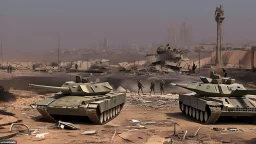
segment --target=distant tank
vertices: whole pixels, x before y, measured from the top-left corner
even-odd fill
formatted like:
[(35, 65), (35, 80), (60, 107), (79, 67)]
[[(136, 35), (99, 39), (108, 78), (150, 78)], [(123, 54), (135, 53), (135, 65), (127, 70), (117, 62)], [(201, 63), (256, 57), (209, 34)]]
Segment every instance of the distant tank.
[(154, 54), (146, 55), (148, 63), (152, 66), (158, 65), (162, 65), (160, 66), (163, 67), (170, 69), (175, 70), (186, 73), (190, 72), (192, 67), (192, 61), (186, 58), (184, 58), (183, 53), (185, 53), (186, 52), (175, 48), (171, 48), (168, 43), (167, 45), (158, 47), (156, 52), (158, 53), (156, 54)]
[(126, 93), (116, 93), (112, 92), (113, 89), (108, 82), (96, 83), (88, 83), (86, 79), (81, 79), (81, 77), (76, 77), (76, 82), (72, 81), (65, 82), (61, 87), (46, 86), (42, 85), (29, 84), (29, 87), (44, 89), (50, 91), (56, 92), (57, 93), (53, 96), (37, 102), (38, 103), (31, 104), (31, 107), (37, 109), (40, 114), (48, 121), (54, 121), (62, 116), (86, 116), (95, 124), (104, 124), (115, 118), (120, 112), (124, 105), (126, 101)]
[(179, 103), (180, 109), (183, 113), (192, 118), (202, 123), (209, 124), (214, 124), (218, 120), (220, 116), (245, 116), (256, 117), (256, 102), (250, 99), (248, 95), (256, 95), (256, 90), (248, 90), (241, 84), (235, 83), (235, 79), (231, 79), (230, 77), (221, 77), (220, 75), (216, 74), (212, 71), (209, 78), (204, 77), (200, 77), (203, 82), (197, 82), (189, 84), (176, 84), (172, 83), (172, 85), (184, 88), (194, 92), (190, 94), (184, 94), (179, 96)]

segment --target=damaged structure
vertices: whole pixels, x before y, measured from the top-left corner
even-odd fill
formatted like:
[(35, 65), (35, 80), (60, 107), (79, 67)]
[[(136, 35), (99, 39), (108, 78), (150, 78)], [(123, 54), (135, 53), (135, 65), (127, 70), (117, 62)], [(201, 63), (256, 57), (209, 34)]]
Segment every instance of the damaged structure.
[(161, 46), (157, 48), (156, 54), (147, 54), (146, 56), (146, 60), (132, 63), (125, 62), (121, 63), (119, 63), (119, 67), (121, 71), (130, 71), (134, 70), (141, 71), (160, 72), (167, 72), (165, 73), (176, 71), (185, 72), (190, 72), (192, 68), (193, 62), (187, 58), (184, 58), (183, 53), (183, 52), (175, 48), (171, 48), (168, 43), (166, 46)]

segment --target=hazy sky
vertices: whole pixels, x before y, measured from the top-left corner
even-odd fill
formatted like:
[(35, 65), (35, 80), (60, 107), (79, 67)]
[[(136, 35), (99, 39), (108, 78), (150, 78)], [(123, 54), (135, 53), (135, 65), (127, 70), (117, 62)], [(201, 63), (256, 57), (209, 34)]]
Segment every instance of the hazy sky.
[(225, 12), (225, 19), (223, 25), (224, 41), (254, 40), (256, 35), (256, 0), (163, 0), (0, 0), (0, 41), (8, 51), (13, 50), (18, 51), (51, 51), (56, 49), (57, 45), (57, 34), (60, 33), (61, 43), (61, 48), (82, 48), (96, 43), (106, 37), (110, 44), (135, 43), (136, 44), (146, 44), (150, 42), (166, 42), (167, 38), (167, 28), (171, 25), (176, 26), (176, 30), (179, 31), (179, 26), (186, 18), (188, 23), (192, 25), (193, 39), (196, 43), (205, 40), (211, 40), (215, 41), (216, 33), (216, 23), (214, 19), (214, 12), (217, 5), (222, 4)]

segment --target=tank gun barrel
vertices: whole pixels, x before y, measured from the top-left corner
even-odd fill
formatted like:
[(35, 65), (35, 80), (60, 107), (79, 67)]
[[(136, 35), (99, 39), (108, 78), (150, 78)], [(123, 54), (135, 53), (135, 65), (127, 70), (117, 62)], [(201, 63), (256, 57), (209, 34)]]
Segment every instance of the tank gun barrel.
[(29, 84), (28, 86), (30, 87), (42, 89), (48, 90), (53, 92), (57, 92), (68, 93), (70, 92), (70, 88), (66, 87), (61, 87), (47, 86), (43, 85)]

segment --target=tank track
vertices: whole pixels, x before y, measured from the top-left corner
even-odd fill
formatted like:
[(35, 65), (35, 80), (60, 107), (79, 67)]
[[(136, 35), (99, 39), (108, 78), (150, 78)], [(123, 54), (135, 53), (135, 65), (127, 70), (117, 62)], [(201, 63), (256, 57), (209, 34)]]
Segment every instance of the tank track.
[(209, 107), (211, 114), (208, 119), (205, 123), (208, 124), (214, 124), (219, 118), (221, 114), (221, 107), (217, 107), (209, 106)]
[(87, 109), (87, 114), (92, 123), (101, 125), (106, 123), (110, 121), (116, 117), (117, 116), (118, 116), (121, 111), (123, 107), (124, 103), (122, 104), (121, 104), (108, 110), (101, 113), (99, 111), (98, 106), (97, 109), (95, 109), (91, 108)]
[(37, 106), (37, 108), (38, 112), (42, 115), (44, 119), (50, 122), (56, 122), (56, 120), (52, 117), (50, 115), (47, 111), (47, 107), (45, 106)]
[[(106, 123), (110, 121), (116, 117), (117, 116), (118, 116), (121, 111), (123, 107), (124, 103), (117, 106), (112, 108), (112, 109), (102, 112), (104, 113), (99, 113), (98, 106), (97, 109), (88, 108), (87, 111), (88, 116), (92, 123), (96, 124), (100, 124), (101, 125)], [(42, 115), (44, 119), (50, 122), (57, 122), (47, 111), (47, 107), (45, 106), (37, 106), (37, 108), (38, 112)]]
[(196, 121), (199, 121), (200, 123), (207, 124), (213, 124), (218, 120), (220, 116), (222, 111), (221, 112), (221, 107), (217, 106), (211, 106), (207, 105), (206, 111), (202, 111), (198, 109), (194, 108), (184, 104), (182, 102), (178, 102), (180, 103), (180, 109), (182, 112), (183, 113), (191, 118)]

